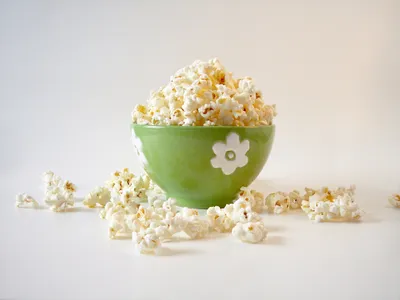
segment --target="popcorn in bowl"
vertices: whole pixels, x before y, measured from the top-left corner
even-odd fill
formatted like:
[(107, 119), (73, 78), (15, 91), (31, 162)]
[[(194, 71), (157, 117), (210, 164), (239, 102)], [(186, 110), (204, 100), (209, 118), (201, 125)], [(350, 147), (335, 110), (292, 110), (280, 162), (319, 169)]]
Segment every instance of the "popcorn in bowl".
[(276, 115), (275, 105), (268, 105), (264, 103), (261, 91), (256, 88), (251, 77), (239, 78), (235, 79), (215, 57), (207, 62), (197, 61), (179, 70), (170, 78), (170, 82), (156, 91), (151, 93), (147, 106), (137, 104), (132, 113), (133, 124), (148, 125), (207, 126), (253, 126), (272, 125), (273, 119)]

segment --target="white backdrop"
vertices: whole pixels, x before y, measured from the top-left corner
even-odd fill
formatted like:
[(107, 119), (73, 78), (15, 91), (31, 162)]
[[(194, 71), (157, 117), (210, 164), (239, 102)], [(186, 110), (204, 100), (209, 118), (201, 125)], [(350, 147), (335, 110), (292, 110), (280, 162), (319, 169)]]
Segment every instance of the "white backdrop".
[(0, 114), (1, 152), (0, 161), (2, 192), (1, 202), (12, 203), (16, 192), (25, 191), (40, 198), (40, 174), (48, 168), (81, 187), (80, 196), (96, 185), (102, 184), (115, 169), (129, 167), (136, 172), (141, 171), (130, 141), (130, 113), (135, 104), (146, 102), (150, 90), (165, 84), (176, 70), (198, 59), (205, 60), (216, 56), (236, 76), (250, 75), (263, 92), (268, 103), (276, 103), (278, 112), (276, 139), (270, 158), (260, 178), (286, 180), (300, 185), (315, 180), (328, 184), (365, 183), (386, 193), (400, 191), (400, 0), (272, 1), (49, 1), (21, 1), (0, 1)]

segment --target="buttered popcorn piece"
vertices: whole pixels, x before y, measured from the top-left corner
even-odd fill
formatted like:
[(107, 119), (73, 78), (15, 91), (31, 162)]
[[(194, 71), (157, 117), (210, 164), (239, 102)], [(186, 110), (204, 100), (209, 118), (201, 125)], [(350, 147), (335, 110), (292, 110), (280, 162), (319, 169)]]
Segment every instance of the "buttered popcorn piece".
[(90, 208), (94, 208), (97, 204), (103, 207), (110, 201), (111, 196), (110, 192), (107, 188), (103, 187), (96, 187), (84, 198), (83, 203), (84, 205)]
[(21, 207), (27, 207), (38, 208), (39, 206), (38, 202), (26, 193), (21, 193), (16, 195), (16, 207), (20, 208)]
[(249, 222), (247, 223), (237, 223), (235, 227), (234, 227), (232, 231), (232, 235), (236, 238), (237, 238), (243, 242), (248, 243), (260, 243), (266, 238), (267, 232), (262, 222)]
[(151, 92), (147, 107), (142, 105), (136, 105), (132, 113), (132, 122), (138, 124), (165, 125), (196, 126), (216, 126), (220, 125), (241, 126), (248, 126), (271, 125), (275, 114), (275, 106), (266, 105), (262, 98), (262, 93), (255, 88), (253, 81), (250, 77), (235, 79), (216, 58), (206, 62), (198, 61), (177, 71), (170, 79), (169, 83), (155, 92)]
[(394, 194), (388, 198), (389, 203), (392, 205), (397, 208), (400, 208), (400, 194)]

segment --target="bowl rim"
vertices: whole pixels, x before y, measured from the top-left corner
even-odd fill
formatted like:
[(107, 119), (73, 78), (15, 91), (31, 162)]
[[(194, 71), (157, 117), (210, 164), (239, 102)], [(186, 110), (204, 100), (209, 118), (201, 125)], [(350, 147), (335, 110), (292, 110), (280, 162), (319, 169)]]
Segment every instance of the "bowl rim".
[(270, 125), (250, 126), (190, 126), (170, 125), (148, 125), (131, 123), (131, 127), (149, 128), (154, 129), (174, 128), (176, 129), (178, 128), (184, 130), (191, 130), (196, 129), (200, 130), (221, 129), (238, 129), (243, 128), (249, 130), (256, 129), (271, 128), (275, 128), (275, 124)]

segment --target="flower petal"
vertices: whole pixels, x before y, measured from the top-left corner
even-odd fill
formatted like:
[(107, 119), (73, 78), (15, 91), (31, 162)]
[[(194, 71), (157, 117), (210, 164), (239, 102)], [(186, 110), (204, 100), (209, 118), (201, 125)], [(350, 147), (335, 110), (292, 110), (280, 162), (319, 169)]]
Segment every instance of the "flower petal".
[(232, 132), (227, 136), (226, 140), (226, 144), (227, 148), (228, 148), (236, 150), (239, 146), (240, 148), (240, 138), (238, 134), (234, 132)]
[(236, 152), (244, 155), (249, 151), (250, 147), (250, 142), (247, 140), (245, 140), (241, 142), (240, 145), (237, 146), (236, 151)]
[(223, 165), (225, 160), (222, 157), (216, 156), (210, 160), (211, 164), (214, 168), (221, 168)]
[(243, 166), (247, 165), (248, 161), (248, 157), (244, 154), (241, 153), (240, 155), (237, 154), (236, 158), (235, 163), (237, 167), (245, 167)]
[(225, 161), (225, 162), (221, 168), (223, 173), (226, 175), (230, 175), (231, 174), (236, 170), (237, 166), (237, 165), (235, 161)]
[(224, 156), (227, 149), (226, 145), (224, 143), (220, 142), (216, 142), (213, 146), (212, 149), (214, 153), (218, 156)]

